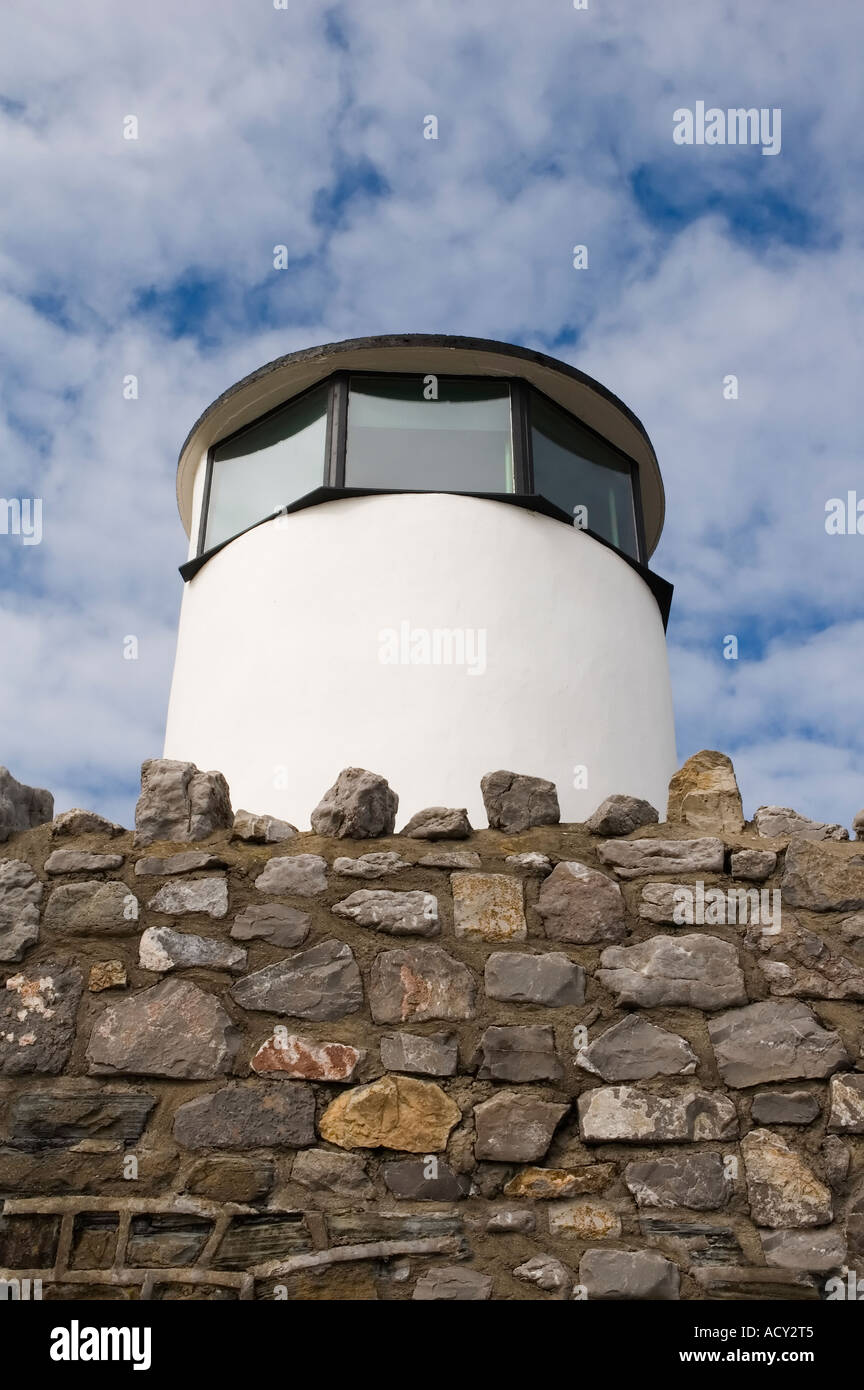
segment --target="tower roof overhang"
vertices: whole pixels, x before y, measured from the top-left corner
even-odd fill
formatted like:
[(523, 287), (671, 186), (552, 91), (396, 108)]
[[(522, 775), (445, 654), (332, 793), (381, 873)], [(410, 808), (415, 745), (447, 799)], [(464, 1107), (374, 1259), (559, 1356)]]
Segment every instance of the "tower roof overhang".
[(642, 422), (612, 392), (581, 371), (543, 353), (499, 341), (447, 335), (405, 334), (357, 338), (300, 350), (270, 361), (229, 388), (204, 411), (190, 431), (180, 451), (177, 474), (177, 502), (186, 533), (190, 534), (194, 480), (198, 463), (212, 445), (336, 372), (349, 371), (515, 377), (532, 384), (635, 461), (637, 465), (648, 555), (659, 543), (665, 512), (664, 488), (654, 449)]

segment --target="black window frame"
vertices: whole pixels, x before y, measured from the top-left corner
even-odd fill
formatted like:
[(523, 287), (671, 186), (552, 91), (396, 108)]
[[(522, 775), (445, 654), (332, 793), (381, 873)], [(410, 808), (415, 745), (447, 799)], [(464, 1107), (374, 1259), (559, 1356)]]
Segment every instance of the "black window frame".
[[(333, 499), (337, 495), (359, 495), (423, 493), (424, 489), (370, 488), (346, 487), (347, 428), (350, 378), (385, 376), (417, 380), (430, 373), (410, 372), (342, 370), (328, 375), (215, 442), (208, 448), (196, 555), (180, 569), (185, 578), (193, 576), (208, 557), (238, 537), (282, 512), (281, 507), (204, 550), (216, 451), (313, 393), (327, 387), (326, 428), (321, 487), (284, 505), (287, 511), (298, 510), (304, 504)], [(492, 380), (509, 388), (514, 492), (493, 494), (447, 489), (452, 495), (483, 496), (530, 506), (532, 499), (543, 499), (547, 513), (564, 520), (567, 514), (535, 489), (533, 457), (532, 397), (537, 396), (555, 410), (574, 421), (579, 427), (627, 465), (630, 475), (637, 553), (634, 557), (589, 527), (586, 532), (641, 569), (648, 565), (638, 463), (633, 458), (584, 421), (524, 378), (486, 374), (444, 372), (433, 374), (440, 379)]]

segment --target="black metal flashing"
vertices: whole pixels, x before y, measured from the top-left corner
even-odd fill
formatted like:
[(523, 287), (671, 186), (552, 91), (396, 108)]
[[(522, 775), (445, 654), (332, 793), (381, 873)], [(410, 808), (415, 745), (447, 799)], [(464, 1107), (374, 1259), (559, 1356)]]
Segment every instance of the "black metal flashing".
[[(323, 486), (288, 504), (181, 565), (179, 571), (185, 583), (191, 581), (209, 560), (239, 537), (281, 515), (285, 515), (327, 502), (354, 497), (397, 495), (427, 495), (428, 489), (382, 489)], [(583, 528), (586, 534), (616, 554), (640, 575), (653, 594), (660, 610), (665, 631), (667, 627), (673, 592), (672, 584), (589, 528)], [(513, 505), (542, 514), (573, 527), (573, 518), (541, 495), (505, 493), (459, 492), (439, 495), (465, 496)]]

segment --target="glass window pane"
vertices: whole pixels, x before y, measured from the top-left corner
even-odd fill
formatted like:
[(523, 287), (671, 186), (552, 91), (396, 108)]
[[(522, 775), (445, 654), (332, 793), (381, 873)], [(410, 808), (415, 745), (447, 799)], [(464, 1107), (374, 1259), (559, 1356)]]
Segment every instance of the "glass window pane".
[(506, 492), (514, 490), (509, 384), (487, 379), (437, 377), (437, 399), (425, 399), (424, 377), (354, 376), (350, 382), (345, 486), (448, 491)]
[(263, 519), (281, 507), (322, 486), (324, 481), (327, 403), (329, 388), (325, 385), (246, 430), (235, 439), (215, 448), (204, 550), (208, 549)]
[(532, 442), (535, 492), (573, 516), (577, 505), (588, 509), (584, 525), (632, 557), (638, 559), (638, 552), (630, 465), (611, 448), (584, 428), (571, 416), (532, 391), (531, 399)]

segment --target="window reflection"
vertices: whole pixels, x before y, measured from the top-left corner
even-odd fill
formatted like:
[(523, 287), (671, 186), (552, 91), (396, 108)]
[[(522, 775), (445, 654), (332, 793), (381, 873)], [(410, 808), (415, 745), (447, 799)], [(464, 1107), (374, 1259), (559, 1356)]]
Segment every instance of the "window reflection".
[(533, 391), (530, 404), (534, 483), (534, 491), (573, 516), (575, 507), (584, 508), (586, 512), (582, 524), (634, 558), (639, 558), (633, 498), (632, 466), (613, 449), (583, 427), (573, 417)]
[(322, 486), (324, 476), (327, 409), (329, 387), (325, 385), (311, 392), (266, 419), (254, 424), (233, 439), (214, 449), (208, 515), (204, 547), (208, 549), (254, 524), (281, 507)]
[(513, 492), (514, 482), (509, 383), (491, 379), (402, 377), (395, 376), (353, 376), (350, 381), (345, 486), (454, 491)]

